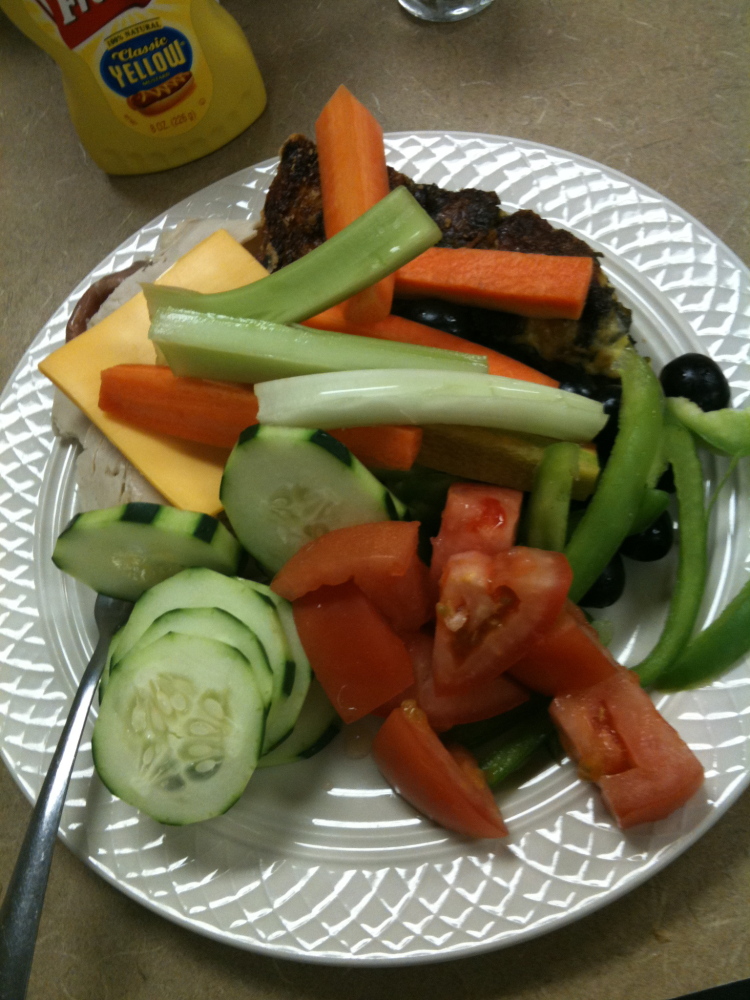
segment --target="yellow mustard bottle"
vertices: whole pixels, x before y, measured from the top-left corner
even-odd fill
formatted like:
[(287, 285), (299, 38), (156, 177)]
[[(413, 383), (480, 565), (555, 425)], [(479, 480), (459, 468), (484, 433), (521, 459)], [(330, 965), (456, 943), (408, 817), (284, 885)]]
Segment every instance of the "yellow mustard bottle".
[(62, 72), (64, 90), (72, 121), (86, 150), (103, 170), (112, 174), (136, 174), (156, 172), (194, 160), (222, 146), (249, 126), (263, 111), (266, 101), (265, 88), (249, 44), (239, 24), (214, 0), (0, 0), (0, 7), (21, 30), (56, 60)]

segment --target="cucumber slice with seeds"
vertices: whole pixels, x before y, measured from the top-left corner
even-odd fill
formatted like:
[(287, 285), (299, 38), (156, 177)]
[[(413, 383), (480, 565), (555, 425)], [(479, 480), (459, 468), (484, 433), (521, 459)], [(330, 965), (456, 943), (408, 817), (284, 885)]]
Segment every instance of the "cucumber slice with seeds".
[[(249, 582), (202, 568), (187, 569), (152, 588), (135, 605), (129, 619), (115, 637), (106, 691), (122, 660), (153, 622), (163, 614), (178, 609), (216, 607), (234, 616), (255, 634), (266, 655), (273, 677), (272, 702), (285, 699), (285, 685), (294, 670), (294, 658), (274, 604), (250, 586)], [(266, 725), (266, 744), (269, 749), (287, 734), (290, 727), (284, 719), (278, 721), (268, 718)]]
[(129, 601), (135, 601), (148, 589), (188, 567), (204, 566), (225, 574), (237, 574), (243, 554), (241, 545), (217, 519), (209, 515), (181, 510), (152, 503), (135, 502), (119, 506), (78, 514), (58, 538), (52, 558), (58, 568), (84, 582), (97, 592)]
[(228, 518), (241, 543), (269, 572), (274, 573), (308, 541), (336, 528), (370, 522), (403, 519), (407, 509), (341, 443), (325, 432), (291, 427), (255, 425), (242, 433), (226, 464), (220, 494)]
[(249, 663), (237, 649), (213, 639), (169, 633), (123, 659), (112, 676), (93, 731), (93, 756), (99, 776), (112, 793), (162, 823), (181, 825), (209, 819), (225, 812), (242, 794), (257, 762), (263, 740), (265, 708)]
[(133, 645), (129, 651), (130, 655), (169, 633), (176, 633), (215, 639), (236, 648), (250, 663), (260, 694), (267, 709), (271, 706), (274, 682), (273, 675), (265, 651), (254, 633), (235, 616), (219, 608), (179, 608), (159, 616)]

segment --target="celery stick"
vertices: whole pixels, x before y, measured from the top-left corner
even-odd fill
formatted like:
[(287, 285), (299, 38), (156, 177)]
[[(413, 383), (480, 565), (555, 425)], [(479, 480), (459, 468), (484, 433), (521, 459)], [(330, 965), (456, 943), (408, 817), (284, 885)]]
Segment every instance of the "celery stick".
[(606, 416), (600, 403), (575, 394), (523, 381), (482, 374), (401, 369), (337, 372), (302, 376), (266, 382), (257, 387), (259, 422), (321, 429), (389, 424), (458, 424), (501, 428), (545, 435), (558, 440), (589, 441), (604, 427)]
[(161, 350), (175, 375), (253, 383), (312, 373), (357, 369), (418, 368), (487, 372), (487, 358), (482, 355), (472, 355), (446, 350), (386, 341), (368, 337), (279, 324), (263, 320), (234, 318), (171, 308), (159, 308), (154, 315), (149, 336)]
[(143, 285), (151, 316), (158, 308), (166, 306), (238, 317), (250, 317), (284, 323), (301, 322), (380, 280), (435, 244), (441, 237), (441, 231), (405, 187), (398, 187), (367, 212), (333, 237), (303, 257), (265, 278), (235, 290), (211, 294), (203, 294), (163, 285)]

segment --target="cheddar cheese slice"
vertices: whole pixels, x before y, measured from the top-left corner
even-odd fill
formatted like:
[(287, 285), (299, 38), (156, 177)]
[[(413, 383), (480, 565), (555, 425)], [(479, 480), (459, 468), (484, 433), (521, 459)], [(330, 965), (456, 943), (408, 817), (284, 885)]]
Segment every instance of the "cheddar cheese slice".
[[(155, 364), (155, 350), (148, 338), (149, 316), (144, 294), (140, 293), (109, 316), (50, 355), (39, 364), (40, 371), (71, 399), (119, 450), (170, 503), (179, 508), (212, 514), (220, 512), (219, 488), (227, 451), (137, 429), (113, 418), (98, 408), (101, 370), (120, 364)], [(221, 229), (193, 248), (157, 280), (164, 283), (206, 293), (230, 290), (259, 279), (268, 273), (257, 260), (225, 231)]]

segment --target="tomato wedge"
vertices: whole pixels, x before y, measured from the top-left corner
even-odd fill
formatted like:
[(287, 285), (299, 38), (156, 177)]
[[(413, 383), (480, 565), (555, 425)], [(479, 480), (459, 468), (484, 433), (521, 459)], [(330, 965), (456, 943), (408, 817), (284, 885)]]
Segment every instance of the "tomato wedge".
[(272, 589), (281, 596), (292, 602), (322, 586), (335, 586), (352, 580), (398, 631), (415, 631), (434, 616), (435, 591), (429, 580), (429, 572), (417, 555), (419, 522), (385, 521), (341, 528), (327, 533), (303, 546), (277, 573), (271, 585)]
[(605, 680), (617, 672), (618, 666), (609, 652), (600, 641), (595, 630), (588, 622), (578, 606), (568, 601), (549, 631), (534, 641), (524, 652), (521, 658), (508, 670), (513, 677), (532, 690), (550, 696), (584, 689)]
[(374, 739), (372, 749), (375, 760), (385, 778), (403, 797), (420, 811), (444, 827), (473, 838), (499, 838), (507, 835), (507, 829), (483, 773), (470, 753), (460, 746), (450, 750), (444, 746), (429, 725), (425, 713), (412, 701), (405, 701), (400, 707), (393, 710)]
[(450, 556), (441, 578), (433, 662), (433, 675), (436, 688), (440, 693), (454, 693), (475, 688), (479, 683), (496, 677), (519, 660), (528, 644), (548, 630), (562, 609), (572, 580), (572, 573), (565, 555), (522, 546), (491, 556), (476, 551)]
[(633, 672), (619, 666), (613, 676), (585, 690), (556, 697), (550, 708), (550, 713), (560, 732), (562, 741), (578, 764), (582, 776), (597, 781), (606, 805), (622, 829), (665, 818), (691, 798), (703, 784), (704, 776), (701, 764), (679, 735), (659, 713)]
[(439, 732), (445, 731), (456, 725), (484, 720), (501, 714), (529, 700), (529, 694), (521, 685), (505, 674), (484, 682), (471, 689), (455, 694), (441, 694), (436, 690), (432, 674), (433, 638), (425, 633), (417, 633), (403, 638), (412, 659), (416, 684), (416, 702), (425, 713), (432, 728)]
[(511, 548), (515, 540), (523, 495), (522, 491), (482, 484), (453, 484), (449, 489), (438, 535), (432, 540), (433, 554), (430, 571), (433, 580), (437, 583), (440, 579), (445, 564), (450, 556), (467, 551), (478, 551), (491, 555)]
[(373, 710), (370, 714), (384, 719), (388, 717), (394, 709), (398, 708), (405, 700), (416, 700), (416, 685), (412, 683), (406, 689)]
[(407, 689), (413, 681), (411, 660), (404, 644), (378, 610), (354, 583), (348, 582), (335, 587), (322, 587), (293, 602), (294, 621), (302, 644), (315, 674), (331, 702), (345, 722), (353, 722)]
[(437, 591), (430, 579), (429, 570), (419, 557), (415, 548), (405, 574), (388, 576), (361, 572), (355, 576), (356, 583), (399, 634), (413, 632), (434, 619)]

